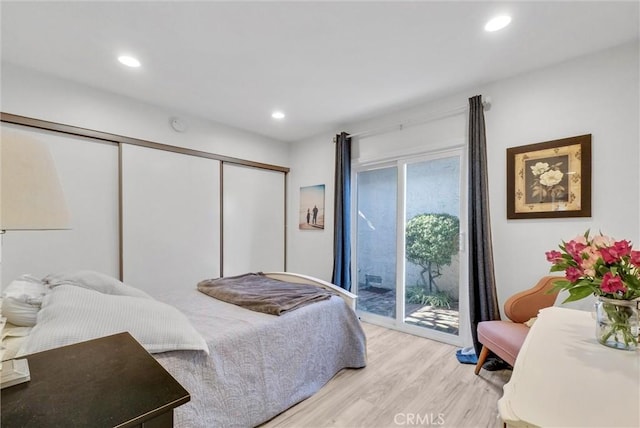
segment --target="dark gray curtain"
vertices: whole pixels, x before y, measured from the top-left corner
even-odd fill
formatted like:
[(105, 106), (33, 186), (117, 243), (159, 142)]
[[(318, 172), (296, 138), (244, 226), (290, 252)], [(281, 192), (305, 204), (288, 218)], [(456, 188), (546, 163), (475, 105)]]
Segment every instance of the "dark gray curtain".
[(469, 259), (469, 305), (472, 335), (477, 356), (482, 348), (477, 339), (477, 326), (479, 322), (487, 320), (500, 320), (500, 315), (496, 291), (490, 222), (488, 182), (487, 177), (487, 163), (484, 112), (481, 94), (468, 99), (470, 103), (469, 124)]
[(349, 291), (351, 290), (351, 253), (350, 242), (351, 238), (350, 215), (351, 145), (351, 138), (349, 138), (347, 133), (343, 132), (336, 136), (335, 145), (336, 150), (335, 161), (335, 174), (334, 217), (335, 221), (334, 232), (334, 260), (332, 278), (333, 283)]

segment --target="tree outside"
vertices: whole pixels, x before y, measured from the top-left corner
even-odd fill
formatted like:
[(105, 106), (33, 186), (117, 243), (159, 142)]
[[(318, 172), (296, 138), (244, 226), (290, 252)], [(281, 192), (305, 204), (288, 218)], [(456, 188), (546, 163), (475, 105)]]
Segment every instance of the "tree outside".
[(405, 233), (406, 245), (406, 257), (408, 261), (421, 267), (422, 285), (429, 294), (440, 293), (436, 279), (442, 275), (441, 268), (451, 264), (453, 256), (459, 252), (459, 218), (449, 214), (420, 214), (410, 219), (407, 224)]

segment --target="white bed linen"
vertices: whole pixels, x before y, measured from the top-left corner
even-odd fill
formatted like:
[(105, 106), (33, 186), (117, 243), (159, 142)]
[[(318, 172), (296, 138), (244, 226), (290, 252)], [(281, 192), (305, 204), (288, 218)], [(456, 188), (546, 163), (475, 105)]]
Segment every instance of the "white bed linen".
[(65, 284), (55, 287), (44, 299), (37, 317), (37, 323), (17, 355), (25, 355), (127, 331), (150, 353), (172, 350), (197, 350), (204, 353), (208, 351), (206, 343), (182, 313), (172, 306), (154, 299), (107, 294), (89, 289)]
[(1, 343), (2, 351), (3, 351), (1, 360), (3, 361), (15, 358), (24, 342), (31, 331), (33, 327), (28, 327), (16, 326), (10, 323), (7, 323), (2, 330)]
[(281, 316), (269, 315), (252, 311), (214, 299), (195, 290), (190, 292), (178, 291), (154, 297), (169, 302), (182, 311), (205, 339), (210, 348), (210, 355), (186, 351), (162, 353), (153, 355), (191, 394), (191, 401), (175, 410), (175, 426), (184, 428), (243, 427), (255, 426), (270, 419), (300, 401), (314, 394), (341, 369), (365, 367), (366, 361), (366, 339), (356, 315), (341, 298), (336, 297), (301, 308)]

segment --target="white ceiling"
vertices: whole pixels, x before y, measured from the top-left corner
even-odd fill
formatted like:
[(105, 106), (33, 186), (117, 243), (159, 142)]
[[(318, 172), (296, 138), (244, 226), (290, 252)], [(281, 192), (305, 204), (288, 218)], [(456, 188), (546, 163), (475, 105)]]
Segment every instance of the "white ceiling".
[[(362, 120), (494, 81), (639, 38), (639, 1), (563, 2), (453, 2), (352, 2), (157, 2), (1, 2), (1, 61), (51, 73), (82, 83), (284, 141), (295, 141), (338, 129), (345, 123)], [(513, 16), (512, 25), (497, 33), (484, 33), (484, 23), (499, 12)], [(116, 56), (124, 52), (135, 54), (143, 64), (140, 69), (128, 69), (116, 62)], [(269, 116), (274, 109), (282, 109), (288, 116), (278, 123)]]

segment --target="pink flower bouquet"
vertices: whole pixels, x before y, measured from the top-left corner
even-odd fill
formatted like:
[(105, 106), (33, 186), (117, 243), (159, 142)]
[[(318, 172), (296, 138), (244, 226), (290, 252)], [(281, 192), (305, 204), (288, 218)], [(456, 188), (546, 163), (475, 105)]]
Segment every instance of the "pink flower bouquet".
[(588, 230), (584, 235), (562, 243), (559, 247), (561, 251), (554, 250), (546, 252), (547, 260), (552, 263), (551, 272), (564, 271), (565, 279), (555, 281), (553, 290), (568, 290), (569, 296), (564, 302), (579, 300), (593, 294), (599, 297), (595, 307), (596, 315), (596, 338), (602, 344), (619, 349), (633, 350), (637, 349), (640, 333), (638, 310), (640, 306), (640, 251), (633, 250), (630, 242), (626, 240), (617, 240), (601, 234), (590, 238)]
[(576, 237), (568, 242), (563, 242), (559, 245), (560, 251), (554, 250), (546, 252), (547, 260), (552, 263), (551, 272), (560, 272), (564, 271), (565, 279), (556, 281), (554, 290), (563, 289), (568, 291), (570, 295), (564, 302), (576, 301), (592, 294), (612, 299), (632, 300), (640, 297), (640, 251), (633, 250), (630, 242), (626, 240), (617, 241), (610, 237), (600, 234), (590, 238), (588, 229), (584, 235)]

